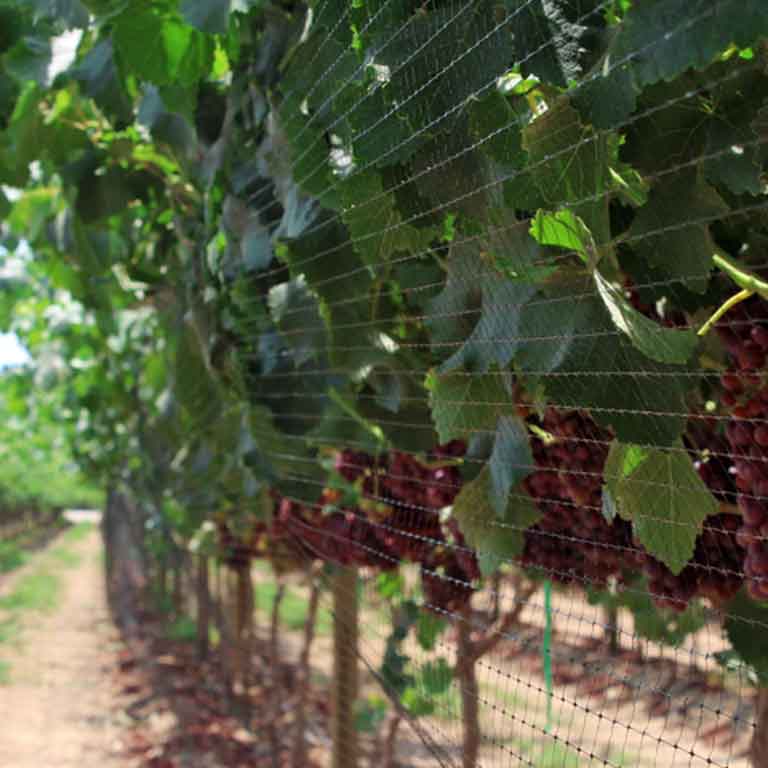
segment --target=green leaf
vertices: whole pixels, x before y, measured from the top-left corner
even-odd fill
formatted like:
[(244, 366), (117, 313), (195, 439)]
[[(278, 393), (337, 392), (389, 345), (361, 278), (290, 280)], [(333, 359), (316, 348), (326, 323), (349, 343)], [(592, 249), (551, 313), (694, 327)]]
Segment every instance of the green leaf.
[(634, 111), (638, 94), (647, 86), (664, 80), (671, 81), (690, 68), (703, 69), (708, 65), (732, 43), (745, 48), (768, 33), (768, 7), (763, 0), (722, 0), (714, 4), (709, 0), (657, 0), (652, 3), (634, 3), (609, 44), (602, 63), (596, 67), (597, 78), (588, 81), (573, 94), (575, 102), (586, 119), (599, 129), (614, 127), (623, 121)]
[(768, 685), (768, 650), (764, 641), (766, 629), (768, 629), (768, 606), (753, 601), (742, 591), (729, 603), (726, 610), (725, 631), (732, 647), (738, 654), (740, 658), (754, 669), (762, 685)]
[(454, 502), (452, 514), (459, 524), (461, 531), (470, 547), (476, 550), (481, 573), (485, 576), (492, 575), (502, 563), (508, 562), (521, 553), (524, 545), (524, 531), (539, 519), (541, 513), (520, 485), (510, 498), (501, 516), (497, 514), (492, 497), (490, 469), (486, 466), (474, 480), (465, 484)]
[(402, 224), (403, 218), (397, 207), (394, 193), (384, 190), (381, 174), (371, 171), (362, 173), (353, 173), (340, 184), (340, 193), (344, 206), (342, 217), (349, 230), (355, 249), (365, 264), (379, 266), (397, 252), (415, 254), (427, 247), (436, 236), (437, 232), (434, 228), (419, 229), (409, 224)]
[(174, 18), (162, 14), (152, 7), (140, 10), (132, 9), (119, 17), (113, 31), (113, 38), (116, 49), (125, 64), (139, 78), (160, 85), (180, 84), (190, 86), (208, 73), (213, 59), (213, 45), (204, 34)]
[[(520, 347), (514, 361), (529, 388), (544, 387), (547, 401), (562, 407), (591, 410), (592, 417), (602, 426), (613, 429), (617, 438), (624, 442), (660, 445), (672, 445), (682, 432), (688, 407), (684, 396), (692, 383), (684, 368), (651, 360), (636, 349), (623, 334), (617, 331), (597, 291), (575, 286), (562, 286), (540, 294), (524, 308), (521, 324)], [(635, 374), (640, 369), (645, 373), (641, 378)]]
[(709, 229), (714, 220), (728, 212), (728, 206), (711, 186), (698, 179), (694, 172), (684, 172), (672, 177), (667, 176), (653, 188), (648, 203), (639, 209), (627, 237), (628, 241), (638, 253), (670, 279), (682, 281), (688, 289), (702, 293), (706, 290), (709, 273), (712, 267), (712, 256), (719, 250), (710, 233)]
[(506, 169), (521, 168), (525, 160), (525, 153), (522, 147), (521, 127), (523, 123), (523, 117), (518, 114), (512, 102), (497, 89), (493, 89), (490, 93), (485, 94), (471, 101), (469, 105), (470, 129), (473, 142), (482, 142), (481, 151), (488, 155)]
[(643, 446), (623, 443), (613, 440), (611, 444), (604, 468), (605, 487), (611, 494), (614, 500), (618, 497), (621, 482), (639, 467), (650, 455), (650, 449)]
[(610, 241), (610, 229), (607, 192), (612, 184), (610, 168), (616, 165), (618, 157), (618, 142), (616, 137), (596, 134), (592, 128), (582, 124), (576, 111), (563, 97), (526, 127), (523, 133), (524, 146), (528, 153), (532, 179), (538, 188), (545, 203), (543, 207), (556, 209), (570, 203), (574, 214), (582, 219), (598, 245)]
[(52, 62), (52, 50), (49, 38), (39, 35), (29, 35), (22, 38), (4, 57), (5, 70), (22, 83), (33, 81), (44, 87), (48, 84), (48, 72)]
[(589, 230), (580, 218), (567, 209), (550, 213), (540, 209), (533, 219), (529, 230), (532, 237), (542, 245), (559, 247), (579, 254), (583, 262), (589, 262), (589, 254), (594, 252), (594, 244)]
[(693, 556), (696, 539), (706, 518), (717, 513), (720, 507), (694, 467), (691, 458), (681, 447), (668, 451), (652, 449), (647, 457), (627, 476), (618, 482), (616, 496), (620, 513), (632, 521), (634, 533), (648, 552), (666, 565), (675, 574), (679, 573)]
[(427, 386), (430, 390), (430, 400), (432, 415), (441, 443), (445, 443), (458, 438), (467, 438), (475, 432), (495, 431), (498, 419), (505, 415), (515, 413), (514, 401), (505, 389), (502, 378), (499, 374), (470, 375), (455, 373), (442, 375), (430, 375)]
[(268, 295), (268, 302), (273, 319), (281, 333), (282, 340), (293, 349), (296, 365), (300, 366), (305, 362), (322, 355), (325, 342), (325, 329), (319, 310), (317, 298), (309, 292), (304, 277), (299, 277), (294, 280), (276, 285), (271, 288)]
[(180, 7), (181, 15), (188, 24), (204, 32), (211, 34), (226, 34), (228, 27), (228, 22), (231, 0), (182, 0)]
[(448, 690), (452, 683), (454, 677), (452, 667), (447, 663), (445, 659), (441, 658), (433, 662), (426, 662), (421, 668), (418, 678), (417, 687), (421, 688), (427, 695), (433, 697), (441, 694)]
[[(540, 251), (526, 233), (524, 225), (502, 233), (492, 233), (486, 238), (456, 243), (451, 246), (446, 283), (440, 294), (428, 304), (426, 324), (430, 331), (433, 351), (438, 356), (450, 355), (438, 369), (442, 373), (462, 368), (481, 373), (487, 371), (494, 363), (504, 369), (513, 358), (520, 342), (519, 323), (523, 307), (536, 290), (524, 280), (530, 276), (531, 264)], [(506, 279), (489, 264), (491, 260), (502, 265), (509, 274), (516, 269), (519, 282)]]
[(581, 74), (588, 61), (586, 54), (593, 47), (590, 38), (595, 33), (594, 27), (602, 27), (603, 23), (601, 9), (604, 4), (591, 0), (575, 2), (571, 0), (503, 0), (509, 15), (509, 26), (514, 40), (516, 61), (522, 62), (521, 71), (526, 75), (532, 74), (551, 84), (564, 88)]
[(488, 464), (490, 472), (490, 495), (493, 506), (498, 516), (502, 517), (509, 503), (511, 489), (531, 473), (534, 464), (530, 444), (528, 431), (523, 421), (518, 416), (502, 416), (498, 421), (494, 445)]
[(120, 76), (114, 60), (112, 39), (106, 38), (99, 41), (70, 71), (72, 77), (79, 82), (84, 93), (95, 101), (98, 106), (109, 116), (114, 118), (117, 123), (129, 121), (132, 117), (132, 103)]
[(370, 353), (373, 337), (381, 330), (371, 319), (371, 305), (367, 298), (373, 285), (371, 270), (365, 266), (350, 244), (348, 232), (330, 214), (317, 220), (306, 234), (298, 238), (286, 241), (287, 248), (280, 250), (277, 254), (288, 264), (292, 277), (304, 276), (308, 288), (316, 293), (320, 300), (321, 314), (325, 321), (329, 339), (330, 354), (335, 365), (356, 368), (363, 353)]
[(447, 626), (447, 621), (436, 614), (429, 611), (420, 611), (418, 621), (416, 627), (416, 634), (419, 645), (423, 650), (433, 650), (439, 636)]
[(609, 282), (599, 273), (595, 272), (594, 277), (598, 291), (616, 328), (628, 337), (634, 346), (649, 358), (664, 363), (684, 363), (690, 359), (698, 344), (698, 337), (692, 329), (676, 329), (663, 326), (646, 317), (632, 307), (621, 291)]

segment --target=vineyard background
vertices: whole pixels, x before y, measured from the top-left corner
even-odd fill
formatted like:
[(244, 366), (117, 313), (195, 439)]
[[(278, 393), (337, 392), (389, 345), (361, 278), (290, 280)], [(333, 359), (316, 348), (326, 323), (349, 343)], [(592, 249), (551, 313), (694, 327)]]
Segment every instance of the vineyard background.
[[(761, 0), (0, 0), (0, 329), (21, 339), (32, 360), (0, 375), (0, 682), (8, 691), (0, 758), (10, 765), (199, 766), (575, 766), (768, 766), (768, 121), (768, 4)], [(62, 509), (103, 509), (99, 527), (68, 523)], [(57, 715), (70, 699), (77, 703), (69, 720)]]

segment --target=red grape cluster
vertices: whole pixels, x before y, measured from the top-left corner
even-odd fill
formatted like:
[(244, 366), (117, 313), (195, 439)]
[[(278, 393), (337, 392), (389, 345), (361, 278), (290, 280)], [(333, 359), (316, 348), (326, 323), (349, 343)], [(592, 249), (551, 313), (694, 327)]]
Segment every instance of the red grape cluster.
[(733, 469), (743, 523), (738, 532), (738, 540), (745, 550), (744, 574), (749, 592), (754, 599), (768, 600), (768, 390), (764, 375), (764, 370), (768, 353), (768, 303), (757, 296), (734, 307), (717, 326), (717, 332), (731, 359), (732, 367), (721, 378), (722, 392), (720, 400), (730, 411), (730, 419), (725, 432), (733, 455)]
[(602, 515), (603, 467), (607, 456), (610, 434), (582, 412), (548, 408), (538, 426), (550, 435), (548, 439), (533, 437), (532, 446), (536, 469), (525, 481), (526, 490), (536, 501), (542, 513), (540, 521), (525, 533), (525, 546), (521, 561), (524, 565), (540, 569), (549, 577), (560, 582), (582, 581), (589, 585), (603, 585), (611, 575), (619, 575), (622, 569), (638, 562), (636, 551), (632, 546), (631, 527), (626, 521), (616, 518), (610, 522)]
[(643, 569), (648, 579), (648, 590), (656, 604), (679, 612), (683, 611), (694, 596), (706, 597), (716, 604), (721, 604), (734, 596), (743, 583), (743, 571), (744, 553), (736, 538), (740, 523), (739, 515), (724, 513), (707, 518), (702, 532), (697, 538), (693, 557), (679, 574), (674, 574), (668, 567), (651, 556), (646, 554), (644, 558)]

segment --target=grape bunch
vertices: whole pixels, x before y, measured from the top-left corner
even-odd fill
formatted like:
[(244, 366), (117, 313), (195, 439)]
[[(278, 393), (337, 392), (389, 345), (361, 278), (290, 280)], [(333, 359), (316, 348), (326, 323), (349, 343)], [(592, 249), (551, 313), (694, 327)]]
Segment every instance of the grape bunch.
[(733, 308), (716, 327), (718, 335), (731, 359), (731, 367), (721, 378), (721, 401), (730, 411), (730, 419), (726, 429), (726, 435), (733, 458), (733, 470), (743, 522), (738, 532), (738, 541), (746, 551), (743, 569), (748, 591), (753, 598), (768, 601), (768, 386), (765, 381), (764, 370), (768, 353), (768, 302), (758, 297), (754, 297)]
[(422, 561), (421, 570), (421, 579), (427, 608), (435, 612), (458, 612), (469, 602), (474, 590), (472, 582), (479, 579), (481, 575), (476, 555), (467, 545), (456, 521), (450, 519), (445, 526), (446, 543), (433, 548)]
[(648, 590), (654, 602), (659, 606), (682, 612), (694, 596), (705, 597), (718, 606), (736, 595), (743, 582), (744, 552), (737, 539), (740, 522), (739, 515), (722, 513), (706, 518), (702, 533), (697, 537), (693, 557), (680, 573), (675, 574), (665, 565), (648, 554), (644, 555), (643, 570), (648, 580)]
[(602, 515), (602, 493), (603, 471), (611, 435), (583, 412), (548, 408), (538, 426), (550, 435), (549, 439), (534, 437), (532, 447), (536, 470), (525, 479), (525, 486), (543, 514), (539, 522), (525, 533), (525, 545), (521, 560), (523, 565), (539, 570), (554, 580), (564, 583), (577, 581), (590, 585), (603, 586), (610, 576), (620, 575), (622, 569), (640, 561), (637, 551), (632, 545), (631, 527), (626, 521), (616, 518), (610, 522)]

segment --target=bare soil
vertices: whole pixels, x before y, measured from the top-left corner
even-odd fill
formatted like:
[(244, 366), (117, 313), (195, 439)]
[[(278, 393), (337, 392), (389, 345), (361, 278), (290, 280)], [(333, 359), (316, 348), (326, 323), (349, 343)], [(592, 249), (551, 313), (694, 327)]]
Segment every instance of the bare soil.
[[(61, 590), (57, 606), (49, 613), (29, 613), (22, 616), (19, 639), (10, 646), (3, 646), (3, 658), (10, 662), (10, 683), (0, 689), (0, 766), (11, 768), (125, 768), (120, 756), (119, 728), (112, 706), (113, 695), (111, 673), (115, 662), (116, 638), (105, 604), (98, 532), (94, 531), (70, 548), (82, 558), (76, 567), (60, 567)], [(43, 551), (33, 556), (27, 564), (3, 580), (2, 593), (7, 594), (24, 575), (32, 572), (51, 553)]]

